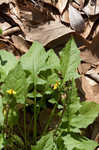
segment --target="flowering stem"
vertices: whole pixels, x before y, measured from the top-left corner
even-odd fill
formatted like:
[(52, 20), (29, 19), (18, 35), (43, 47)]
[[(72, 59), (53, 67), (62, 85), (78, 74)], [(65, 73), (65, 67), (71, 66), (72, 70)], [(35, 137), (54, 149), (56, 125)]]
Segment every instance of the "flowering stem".
[(36, 144), (37, 132), (37, 120), (36, 107), (36, 86), (35, 84), (34, 91), (34, 127), (33, 132), (34, 144)]
[(26, 127), (26, 113), (25, 104), (24, 106), (24, 134), (25, 142), (25, 146), (26, 150), (27, 150), (27, 140)]

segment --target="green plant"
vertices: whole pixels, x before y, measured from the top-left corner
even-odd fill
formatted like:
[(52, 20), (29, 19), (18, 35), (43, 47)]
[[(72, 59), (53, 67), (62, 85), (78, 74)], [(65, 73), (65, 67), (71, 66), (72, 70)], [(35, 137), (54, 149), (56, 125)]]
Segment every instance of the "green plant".
[[(98, 115), (99, 111), (99, 105), (93, 102), (81, 102), (77, 95), (77, 91), (75, 83), (75, 79), (79, 77), (77, 73), (77, 68), (80, 62), (79, 52), (73, 38), (71, 38), (66, 45), (64, 49), (62, 49), (58, 57), (51, 48), (47, 53), (39, 42), (34, 42), (29, 51), (25, 54), (18, 60), (10, 53), (3, 50), (0, 51), (0, 85), (1, 83), (0, 93), (0, 148), (6, 147), (14, 147), (14, 143), (21, 149), (27, 149), (31, 147), (31, 150), (84, 150), (93, 150), (97, 145), (97, 143), (81, 135), (81, 131), (80, 129), (88, 127), (88, 125), (92, 123)], [(43, 131), (39, 136), (39, 141), (38, 138), (37, 122), (41, 111), (48, 107), (47, 104), (51, 105), (52, 110), (47, 123)], [(27, 122), (26, 124), (27, 117), (27, 113), (26, 109), (30, 104), (33, 114), (33, 120), (31, 117), (31, 125), (33, 129), (32, 139), (30, 140), (29, 134), (27, 130)], [(20, 127), (18, 120), (20, 110), (17, 108), (20, 104), (23, 111), (23, 121), (24, 119), (23, 131)], [(48, 131), (50, 125), (53, 119), (56, 112), (58, 116), (58, 122), (56, 126), (50, 131)], [(17, 129), (22, 132), (21, 137), (13, 130), (18, 125)]]
[(3, 32), (1, 28), (0, 29), (0, 34), (2, 34), (2, 32)]

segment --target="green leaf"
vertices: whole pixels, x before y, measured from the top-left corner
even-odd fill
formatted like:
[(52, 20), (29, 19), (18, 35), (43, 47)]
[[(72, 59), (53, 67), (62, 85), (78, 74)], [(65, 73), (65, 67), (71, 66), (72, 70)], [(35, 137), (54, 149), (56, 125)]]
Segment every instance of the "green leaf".
[(57, 100), (53, 98), (52, 98), (48, 100), (49, 103), (54, 104), (58, 104)]
[[(6, 102), (8, 100), (6, 99), (11, 99), (11, 98), (15, 99), (17, 103), (22, 103), (22, 105), (25, 101), (25, 99), (27, 92), (27, 84), (25, 74), (23, 70), (21, 65), (18, 63), (16, 67), (9, 72), (9, 75), (8, 73), (6, 80), (5, 78), (5, 83), (2, 87), (4, 94)], [(17, 93), (14, 95), (9, 95), (7, 92), (7, 90), (9, 90), (12, 89)]]
[(68, 42), (65, 47), (61, 52), (60, 55), (60, 62), (62, 75), (64, 79), (64, 83), (65, 82), (72, 79), (73, 77), (74, 79), (78, 77), (78, 75), (76, 71), (78, 66), (80, 63), (80, 52), (77, 48), (77, 47), (73, 38), (71, 38)]
[(14, 134), (10, 136), (8, 140), (7, 138), (7, 147), (10, 147), (10, 149), (14, 149), (12, 148), (16, 149), (19, 148), (17, 149), (22, 150), (24, 146), (24, 144), (22, 140), (22, 138), (17, 135)]
[[(11, 53), (8, 52), (4, 50), (0, 50), (0, 73), (1, 75), (0, 80), (3, 81), (4, 81), (4, 80), (11, 69), (13, 69), (17, 63), (16, 57)], [(2, 74), (3, 72), (3, 76)]]
[(56, 54), (55, 53), (53, 49), (50, 49), (47, 53), (48, 57), (47, 64), (50, 65), (51, 68), (55, 69), (60, 70), (60, 60)]
[(62, 138), (63, 137), (57, 137), (56, 145), (58, 146), (56, 146), (57, 150), (67, 150), (67, 148), (65, 148), (64, 141)]
[(97, 104), (93, 102), (83, 102), (82, 104), (82, 108), (81, 106), (78, 112), (78, 114), (76, 114), (71, 120), (71, 124), (70, 122), (71, 125), (76, 127), (79, 128), (85, 128), (95, 120), (99, 113), (99, 104)]
[(4, 135), (2, 134), (0, 134), (0, 150), (2, 150), (4, 148), (5, 138), (4, 140)]
[(39, 73), (42, 69), (46, 69), (45, 61), (47, 57), (46, 51), (45, 50), (41, 44), (37, 42), (34, 42), (30, 49), (26, 54), (22, 56), (20, 61), (21, 61), (22, 66), (24, 70), (27, 70), (31, 72), (33, 76), (34, 79), (37, 79), (37, 74), (39, 74)]
[(10, 109), (12, 108), (9, 109), (8, 118), (8, 124), (11, 128), (12, 127), (17, 124), (18, 120), (18, 114), (15, 108)]
[[(66, 122), (68, 119), (70, 124), (70, 120), (74, 117), (75, 113), (77, 113), (77, 112), (81, 107), (80, 99), (77, 94), (77, 90), (76, 86), (75, 81), (73, 78), (72, 80), (67, 87), (67, 100), (66, 98), (67, 112), (66, 110), (62, 119), (63, 122)], [(72, 126), (72, 124), (69, 125)]]
[[(32, 93), (29, 93), (28, 92), (27, 97), (32, 98), (34, 98), (35, 96), (34, 92), (30, 92)], [(37, 92), (36, 97), (39, 97), (39, 98), (42, 97), (42, 94), (41, 94)]]
[(50, 133), (46, 135), (41, 137), (42, 138), (38, 141), (36, 146), (31, 146), (31, 150), (53, 150), (53, 144), (54, 146), (53, 139), (53, 135), (54, 134)]
[(0, 34), (4, 33), (3, 32), (1, 28), (0, 29)]
[(4, 70), (0, 67), (0, 82), (3, 82), (5, 80), (6, 76), (6, 74)]
[(78, 150), (94, 150), (95, 148), (98, 144), (94, 141), (88, 139), (84, 137), (74, 134), (69, 134), (67, 135), (62, 138), (64, 141), (65, 146), (67, 149), (68, 150), (75, 150), (73, 149)]
[(3, 108), (2, 99), (0, 95), (0, 126), (2, 126), (4, 122), (4, 121)]

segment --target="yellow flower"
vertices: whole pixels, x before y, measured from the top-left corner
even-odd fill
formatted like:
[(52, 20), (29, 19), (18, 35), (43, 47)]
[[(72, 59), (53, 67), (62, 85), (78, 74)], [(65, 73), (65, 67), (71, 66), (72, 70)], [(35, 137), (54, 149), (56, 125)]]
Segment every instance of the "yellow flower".
[(60, 83), (58, 81), (54, 84), (53, 89), (55, 90), (59, 87)]
[(5, 116), (7, 112), (6, 113), (6, 109), (5, 110), (4, 108), (3, 113)]
[(12, 89), (10, 89), (6, 91), (9, 95), (15, 95), (17, 93)]

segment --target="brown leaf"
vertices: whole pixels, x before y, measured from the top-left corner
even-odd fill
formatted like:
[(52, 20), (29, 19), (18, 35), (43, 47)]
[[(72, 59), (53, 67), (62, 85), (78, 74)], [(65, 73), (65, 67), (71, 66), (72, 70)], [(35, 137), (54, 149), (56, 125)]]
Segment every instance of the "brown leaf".
[(85, 28), (83, 33), (82, 34), (82, 35), (86, 40), (87, 36), (88, 38), (90, 34), (93, 26), (94, 24), (94, 22), (89, 20), (89, 21), (85, 23)]
[(33, 26), (29, 29), (28, 30), (28, 26), (25, 25), (24, 28), (21, 27), (24, 33), (25, 33), (25, 37), (27, 41), (31, 41), (32, 42), (36, 40), (37, 41), (38, 41), (44, 45), (45, 45), (54, 40), (64, 35), (65, 34), (72, 32), (72, 30), (68, 27), (64, 26), (66, 25), (61, 24), (61, 22), (57, 21), (50, 21), (50, 23), (47, 23), (43, 25), (40, 25), (36, 27), (37, 26)]
[(99, 84), (96, 83), (96, 82), (89, 78), (84, 76), (82, 76), (82, 87), (85, 93), (86, 100), (91, 101), (95, 101), (93, 102), (99, 103)]
[(56, 5), (56, 6), (58, 9), (61, 15), (63, 12), (63, 11), (65, 8), (67, 4), (68, 0), (58, 0), (57, 4)]
[(29, 47), (28, 46), (27, 42), (22, 38), (18, 36), (12, 35), (11, 38), (13, 42), (15, 47), (19, 50), (20, 50), (21, 53), (23, 53), (27, 52)]
[(95, 5), (92, 5), (91, 0), (89, 0), (88, 5), (83, 8), (83, 10), (88, 16), (91, 15), (95, 15), (99, 14), (99, 0), (96, 0), (96, 1)]
[(91, 65), (90, 63), (84, 63), (84, 62), (80, 64), (78, 68), (78, 70), (80, 74), (84, 74), (90, 69)]
[(61, 21), (67, 23), (69, 23), (69, 14), (68, 10), (65, 10), (61, 17)]
[(72, 2), (72, 6), (74, 6), (76, 8), (82, 9), (84, 5), (85, 1), (86, 0), (75, 0)]
[(0, 27), (3, 31), (6, 30), (12, 26), (7, 22), (6, 23), (5, 19), (0, 16)]
[(93, 42), (92, 43), (88, 45), (87, 43), (87, 46), (85, 42), (84, 46), (85, 44), (85, 47), (81, 48), (81, 52), (80, 55), (83, 61), (93, 64), (99, 62), (99, 33), (98, 33), (93, 40)]
[(84, 20), (79, 11), (73, 7), (71, 6), (73, 5), (69, 5), (69, 16), (70, 24), (73, 29), (78, 32), (83, 32), (84, 31), (85, 23), (84, 25)]
[(84, 6), (85, 0), (76, 0), (74, 1), (80, 5), (80, 9), (81, 8)]
[(2, 5), (4, 3), (8, 4), (10, 2), (14, 0), (0, 0), (0, 5)]
[(98, 60), (99, 62), (99, 31), (98, 33), (95, 37), (90, 45), (90, 48), (93, 55), (94, 58), (95, 56)]

